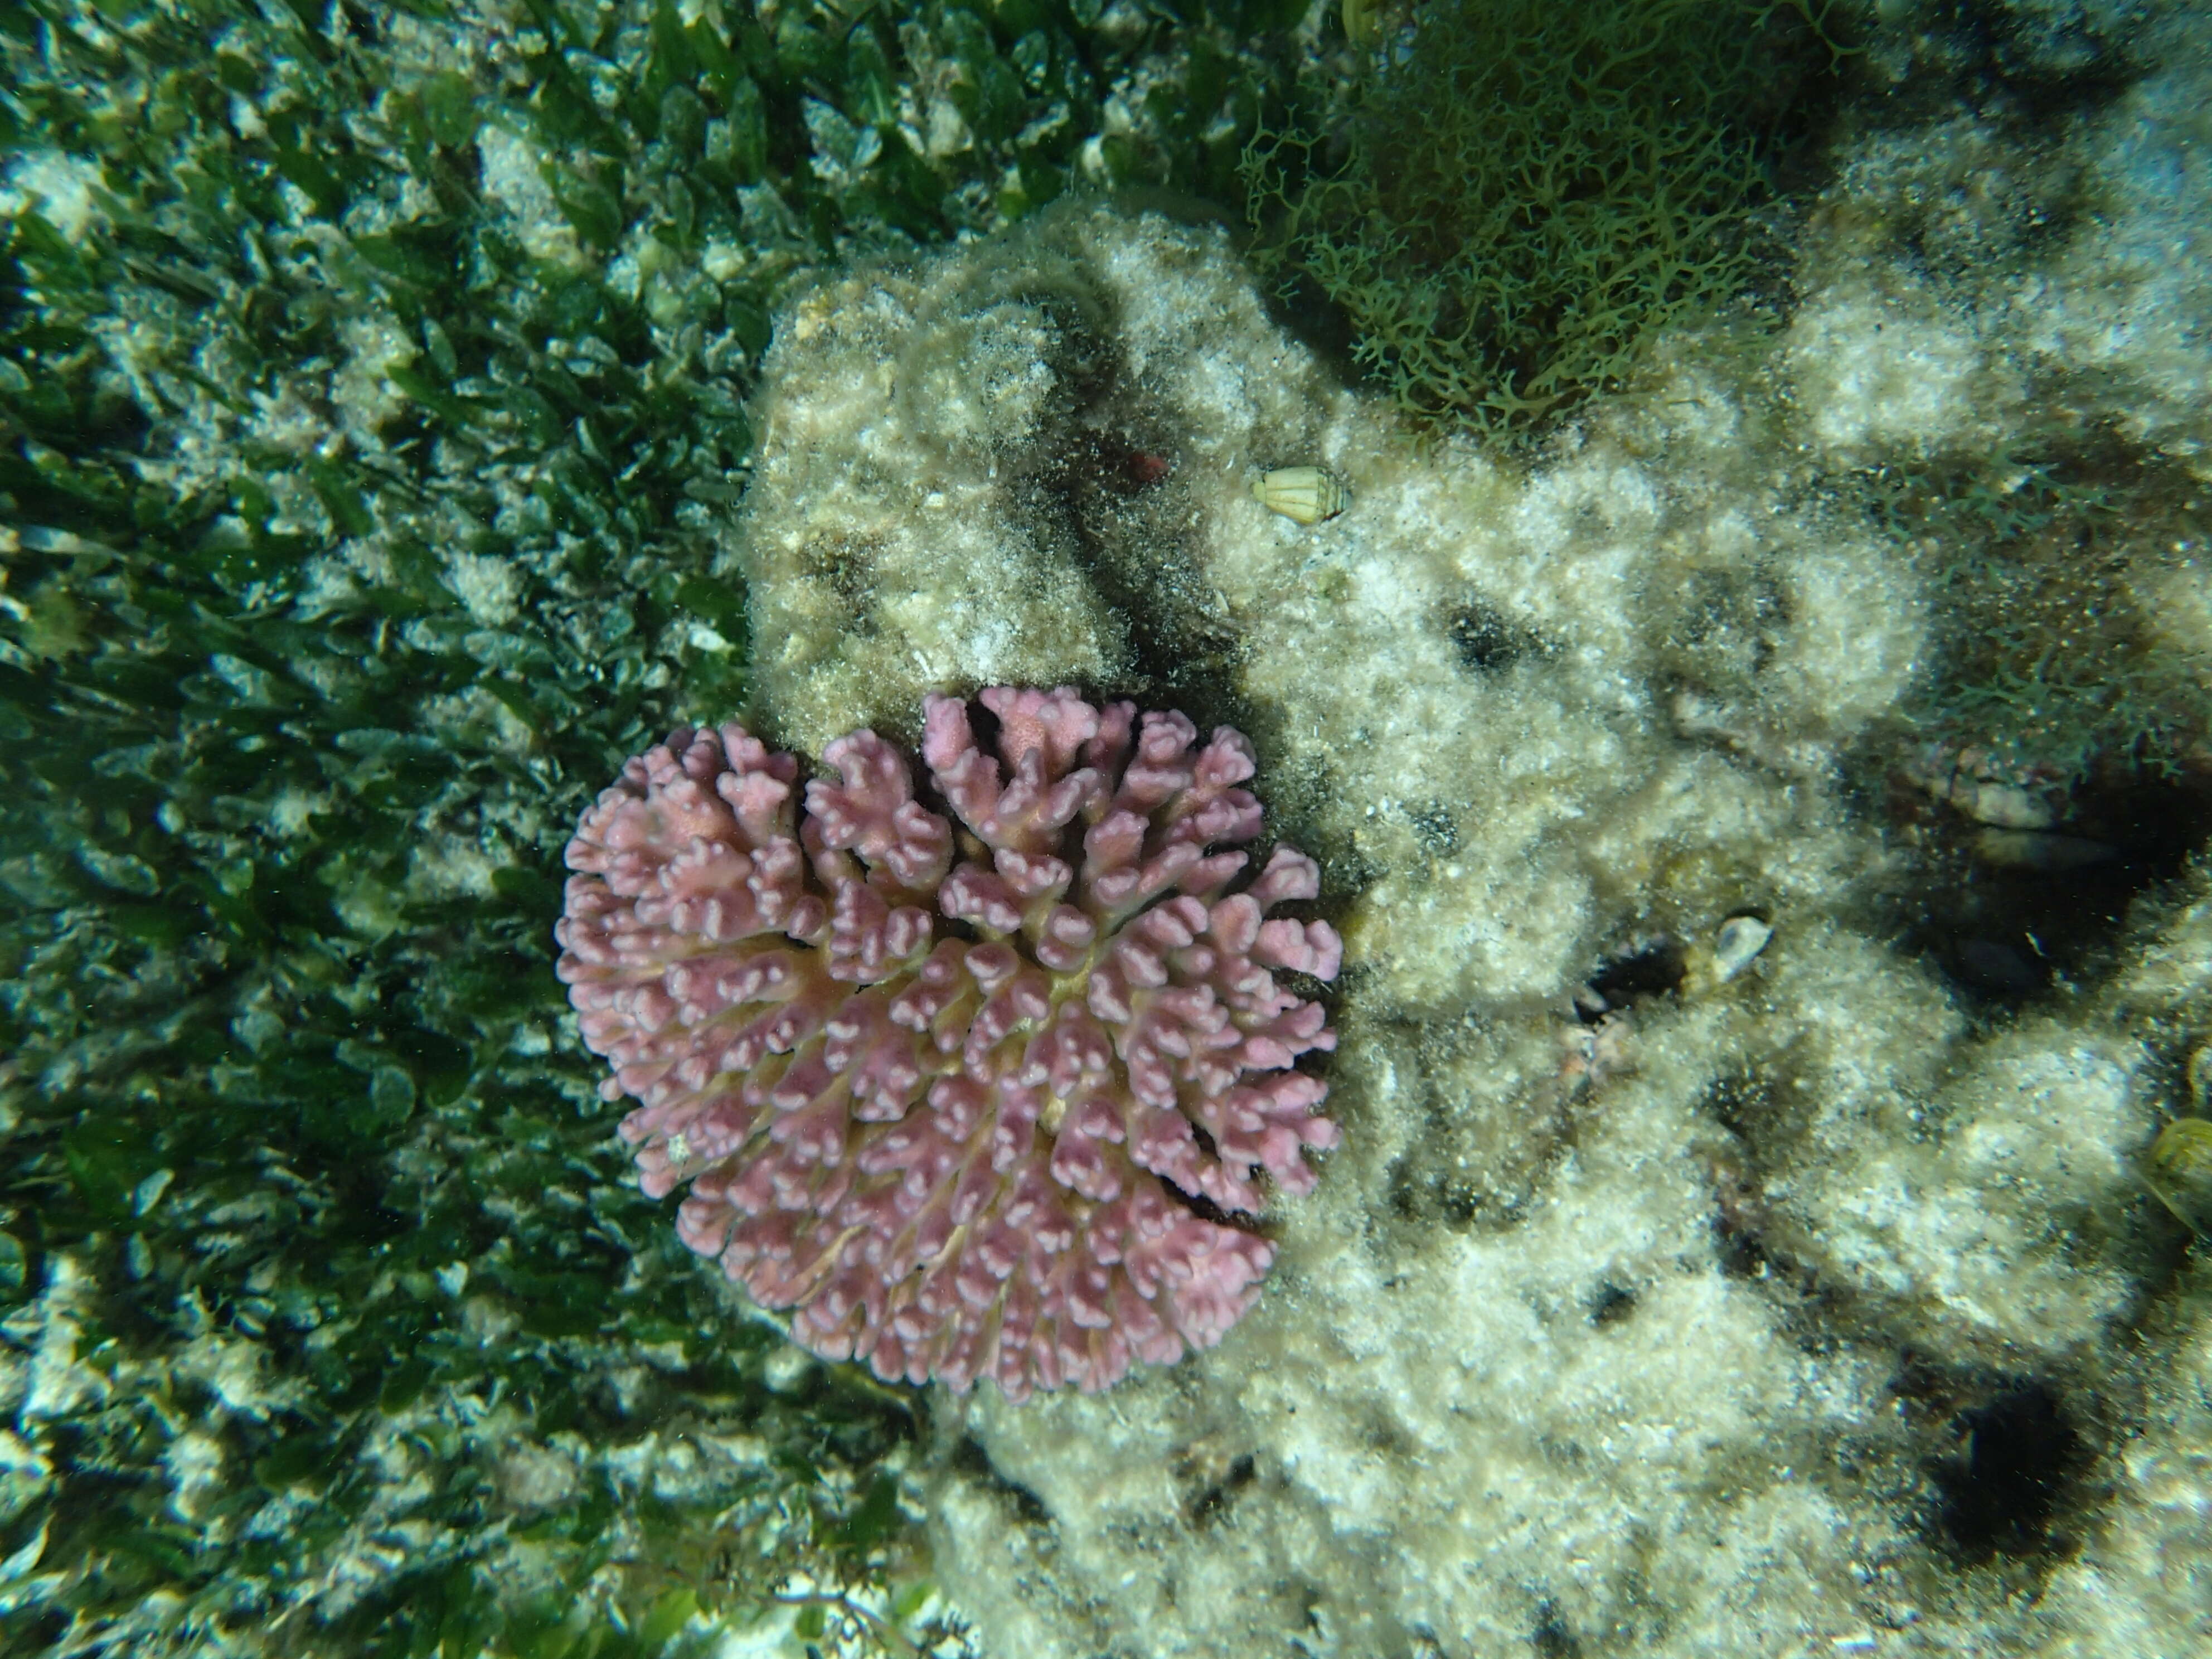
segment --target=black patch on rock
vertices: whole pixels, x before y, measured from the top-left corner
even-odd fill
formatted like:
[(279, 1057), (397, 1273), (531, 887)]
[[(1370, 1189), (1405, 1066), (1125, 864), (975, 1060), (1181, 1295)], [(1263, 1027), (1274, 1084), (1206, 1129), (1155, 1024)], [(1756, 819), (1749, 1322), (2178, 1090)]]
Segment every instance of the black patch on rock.
[(1472, 674), (1482, 675), (1498, 672), (1525, 658), (1543, 653), (1544, 643), (1536, 635), (1512, 622), (1492, 605), (1474, 599), (1453, 611), (1447, 623), (1447, 632), (1453, 641), (1462, 666)]
[(2060, 1544), (2051, 1531), (2066, 1489), (2087, 1462), (2086, 1447), (2052, 1389), (2043, 1382), (2030, 1380), (2008, 1385), (1980, 1405), (1960, 1413), (1953, 1425), (1964, 1443), (1959, 1455), (1936, 1462), (1929, 1472), (1942, 1499), (1936, 1519), (1942, 1538), (1962, 1559), (1978, 1564), (2001, 1556), (2021, 1559), (2051, 1552)]
[(1589, 977), (1587, 987), (1610, 1009), (1629, 1005), (1644, 997), (1677, 994), (1686, 974), (1682, 952), (1672, 939), (1662, 938), (1636, 942), (1607, 957)]
[(1590, 1300), (1589, 1316), (1592, 1324), (1601, 1327), (1619, 1322), (1632, 1313), (1638, 1302), (1634, 1291), (1606, 1280), (1601, 1284)]

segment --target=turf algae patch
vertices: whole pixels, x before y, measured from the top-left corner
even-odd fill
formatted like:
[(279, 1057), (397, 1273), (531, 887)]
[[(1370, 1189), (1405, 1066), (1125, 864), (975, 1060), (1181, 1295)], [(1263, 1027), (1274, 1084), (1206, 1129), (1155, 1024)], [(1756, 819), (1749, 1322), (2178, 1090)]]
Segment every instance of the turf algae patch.
[(1580, 9), (1482, 1), (1410, 7), (1387, 45), (1303, 82), (1289, 108), (1244, 153), (1255, 264), (1279, 286), (1316, 288), (1350, 322), (1356, 361), (1403, 408), (1440, 423), (1501, 435), (1531, 428), (1623, 380), (1647, 331), (1739, 298), (1782, 251), (1771, 215), (1790, 165), (1818, 135), (1838, 99), (1841, 7), (1632, 1)]

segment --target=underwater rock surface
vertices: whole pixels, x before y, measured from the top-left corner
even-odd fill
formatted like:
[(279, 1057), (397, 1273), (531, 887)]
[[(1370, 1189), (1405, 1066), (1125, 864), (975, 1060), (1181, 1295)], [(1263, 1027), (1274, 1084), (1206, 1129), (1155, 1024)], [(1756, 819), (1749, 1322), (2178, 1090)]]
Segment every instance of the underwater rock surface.
[[(2053, 333), (2019, 341), (2021, 305), (1932, 290), (1875, 231), (1921, 172), (1871, 143), (1816, 218), (1795, 325), (1722, 321), (1658, 342), (1639, 384), (1539, 454), (1512, 461), (1410, 432), (1276, 325), (1219, 232), (1085, 204), (914, 265), (829, 280), (781, 317), (756, 415), (763, 450), (725, 558), (751, 593), (762, 725), (806, 750), (860, 722), (908, 738), (921, 696), (1012, 679), (1137, 694), (1251, 732), (1271, 780), (1269, 829), (1315, 852), (1346, 950), (1331, 1094), (1347, 1133), (1312, 1194), (1279, 1202), (1271, 1293), (1216, 1351), (1091, 1398), (943, 1400), (928, 1501), (940, 1580), (997, 1654), (1393, 1655), (2192, 1650), (2212, 1636), (2191, 1564), (2212, 1492), (2201, 1277), (2141, 1169), (2174, 1097), (2177, 1047), (2212, 989), (2212, 892), (2185, 854), (2118, 887), (2094, 945), (2051, 960), (1972, 908), (1944, 944), (1907, 926), (1953, 885), (1981, 892), (1997, 862), (1929, 850), (1976, 827), (1899, 776), (1951, 615), (1941, 537), (1899, 535), (1858, 486), (1869, 467), (2020, 443), (2071, 362)], [(2201, 430), (2169, 364), (2100, 336), (2095, 385), (2154, 387), (2146, 434)], [(1288, 466), (1325, 467), (1348, 505), (1310, 526), (1266, 509), (1252, 485)], [(2095, 260), (2089, 231), (2040, 255), (2056, 330)], [(2055, 906), (2063, 847), (2011, 844), (2003, 880)], [(2205, 572), (2161, 556), (2156, 581), (2206, 606)], [(2094, 857), (2136, 869), (2136, 845), (2113, 830)], [(2125, 148), (2126, 109), (2077, 143)]]

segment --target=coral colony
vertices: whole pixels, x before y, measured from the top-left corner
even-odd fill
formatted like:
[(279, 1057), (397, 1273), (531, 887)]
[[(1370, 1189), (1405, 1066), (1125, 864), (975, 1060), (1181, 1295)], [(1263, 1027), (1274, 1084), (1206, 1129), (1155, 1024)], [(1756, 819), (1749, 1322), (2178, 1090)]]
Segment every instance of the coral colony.
[(640, 1102), (621, 1125), (651, 1195), (689, 1185), (678, 1230), (767, 1307), (794, 1309), (793, 1335), (824, 1357), (866, 1358), (881, 1377), (968, 1386), (988, 1376), (1014, 1401), (1037, 1387), (1106, 1388), (1139, 1359), (1164, 1364), (1217, 1342), (1254, 1303), (1273, 1245), (1212, 1215), (1250, 1215), (1263, 1201), (1255, 1171), (1297, 1193), (1314, 1181), (1301, 1151), (1334, 1144), (1322, 1080), (1292, 1069), (1298, 1054), (1334, 1047), (1322, 1007), (1279, 986), (1272, 969), (1333, 979), (1341, 945), (1327, 923), (1267, 917), (1271, 906), (1317, 896), (1316, 863), (1284, 846), (1237, 891), (1261, 820), (1249, 740), (1224, 726), (1203, 744), (1184, 715), (1085, 702), (1073, 691), (992, 688), (980, 697), (997, 722), (996, 759), (978, 741), (963, 701), (929, 696), (922, 757), (949, 817), (917, 799), (906, 758), (866, 729), (828, 744), (823, 759), (842, 779), (810, 782), (799, 810), (795, 763), (736, 726), (678, 732), (624, 767), (570, 842), (560, 968), (588, 1043), (615, 1067), (602, 1092)]

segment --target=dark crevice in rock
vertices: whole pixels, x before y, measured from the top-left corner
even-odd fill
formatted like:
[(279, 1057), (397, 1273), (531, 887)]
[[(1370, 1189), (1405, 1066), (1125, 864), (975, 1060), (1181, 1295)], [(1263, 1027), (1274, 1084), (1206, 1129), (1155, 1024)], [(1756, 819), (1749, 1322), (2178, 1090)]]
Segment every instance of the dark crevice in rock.
[(2004, 1016), (2061, 987), (2078, 990), (2095, 986), (2110, 971), (2135, 901), (2178, 878), (2212, 837), (2212, 781), (2123, 775), (2087, 783), (2074, 793), (2065, 820), (2047, 830), (2006, 830), (1947, 816), (1934, 825), (1917, 892), (1899, 895), (1904, 945), (1931, 962), (1977, 1011)]
[(1047, 1528), (1054, 1522), (1049, 1510), (1033, 1492), (1002, 1474), (993, 1463), (986, 1449), (971, 1436), (963, 1435), (955, 1445), (949, 1460), (952, 1471), (988, 1491), (1012, 1509), (1027, 1525)]
[(1605, 959), (1589, 976), (1586, 987), (1596, 1000), (1594, 1010), (1584, 1005), (1588, 1015), (1594, 1018), (1606, 1010), (1631, 1005), (1643, 998), (1675, 994), (1682, 985), (1687, 969), (1680, 948), (1670, 939), (1662, 938), (1634, 942)]
[(1523, 659), (1548, 653), (1548, 644), (1532, 630), (1513, 621), (1497, 607), (1480, 599), (1471, 599), (1454, 610), (1445, 622), (1446, 631), (1453, 643), (1462, 668), (1476, 676), (1498, 673)]
[(1589, 1316), (1591, 1323), (1600, 1327), (1618, 1323), (1628, 1318), (1638, 1305), (1635, 1291), (1606, 1280), (1599, 1285), (1589, 1299)]
[(2020, 1559), (2069, 1553), (2072, 1543), (2057, 1526), (2069, 1490), (2088, 1462), (2086, 1444), (2052, 1387), (2039, 1379), (2009, 1381), (1957, 1415), (1952, 1425), (1960, 1442), (1956, 1454), (1935, 1461), (1929, 1472), (1942, 1498), (1935, 1520), (1942, 1542), (1966, 1563), (1981, 1563), (2001, 1556)]
[(1250, 1454), (1237, 1456), (1219, 1479), (1206, 1485), (1191, 1500), (1187, 1509), (1191, 1524), (1201, 1529), (1214, 1525), (1226, 1517), (1237, 1495), (1255, 1479), (1255, 1460)]

